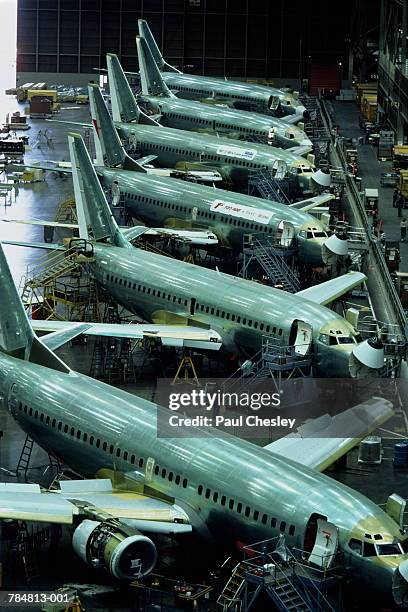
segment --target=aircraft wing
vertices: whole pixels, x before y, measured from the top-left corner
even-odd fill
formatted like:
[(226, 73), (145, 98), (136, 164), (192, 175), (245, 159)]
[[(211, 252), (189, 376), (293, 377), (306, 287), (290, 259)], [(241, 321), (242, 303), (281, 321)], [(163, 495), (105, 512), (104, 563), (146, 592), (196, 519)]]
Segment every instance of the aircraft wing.
[(312, 143), (309, 144), (311, 145), (300, 145), (288, 148), (287, 151), (297, 155), (302, 156), (312, 151), (313, 147)]
[(304, 466), (312, 468), (320, 472), (324, 470), (345, 454), (365, 437), (394, 415), (392, 403), (382, 398), (374, 397), (333, 417), (326, 414), (298, 428), (297, 432), (292, 433), (264, 447), (266, 449), (282, 457), (295, 461)]
[(304, 212), (306, 212), (328, 202), (336, 198), (334, 195), (329, 193), (325, 193), (320, 195), (309, 198), (298, 202), (292, 203), (288, 205), (291, 208), (295, 208)]
[[(35, 332), (40, 331), (49, 332), (49, 335), (41, 337), (41, 341), (52, 350), (57, 349), (68, 341), (81, 334), (132, 339), (158, 338), (164, 346), (199, 348), (218, 351), (222, 345), (222, 340), (219, 334), (214, 330), (202, 327), (190, 325), (152, 324), (147, 323), (129, 324), (87, 323), (81, 330), (81, 323), (73, 322), (46, 320), (32, 320), (31, 325)], [(71, 330), (73, 335), (67, 336)]]
[(304, 118), (303, 113), (299, 113), (289, 116), (281, 117), (281, 121), (288, 124), (296, 124), (302, 121), (304, 121)]
[(326, 305), (332, 302), (363, 282), (367, 280), (367, 278), (363, 273), (359, 272), (353, 271), (333, 279), (297, 292), (296, 295), (303, 297), (310, 301), (314, 302), (321, 305)]
[(145, 495), (145, 494), (114, 489), (109, 478), (90, 480), (69, 480), (60, 482), (60, 490), (55, 491), (43, 490), (36, 484), (0, 483), (0, 519), (17, 519), (29, 521), (65, 524), (71, 524), (79, 518), (120, 519), (138, 529), (145, 531), (165, 534), (178, 533), (188, 533), (192, 531), (188, 517), (184, 511), (173, 503)]

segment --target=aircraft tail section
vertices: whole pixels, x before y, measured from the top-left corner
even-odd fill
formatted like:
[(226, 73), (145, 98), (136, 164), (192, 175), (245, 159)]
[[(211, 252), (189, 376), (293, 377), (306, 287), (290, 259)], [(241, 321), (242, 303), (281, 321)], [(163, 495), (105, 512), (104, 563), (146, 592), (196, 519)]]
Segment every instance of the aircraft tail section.
[(169, 89), (165, 83), (151, 51), (144, 37), (136, 36), (136, 41), (139, 64), (142, 92), (143, 95), (147, 95), (167, 97), (176, 97)]
[(17, 358), (55, 369), (62, 372), (70, 372), (69, 368), (36, 337), (14, 283), (3, 248), (0, 242), (0, 293), (1, 297), (0, 316), (0, 351)]
[(94, 168), (88, 152), (80, 135), (70, 133), (68, 137), (75, 197), (77, 209), (80, 237), (86, 239), (92, 239), (97, 242), (109, 242), (113, 245), (123, 247), (131, 246), (123, 236), (112, 214)]
[(109, 85), (111, 96), (113, 120), (116, 122), (135, 123), (143, 123), (153, 125), (159, 125), (155, 120), (150, 118), (140, 110), (125, 74), (116, 54), (107, 54), (107, 62)]
[(97, 165), (111, 167), (119, 167), (124, 169), (142, 172), (146, 172), (142, 165), (128, 156), (121, 142), (110, 116), (101, 92), (99, 87), (95, 84), (90, 84), (88, 88), (92, 121)]
[(171, 72), (176, 72), (180, 73), (181, 71), (167, 63), (164, 59), (155, 40), (151, 31), (146, 21), (141, 19), (138, 20), (139, 34), (145, 39), (147, 44), (150, 49), (155, 62), (160, 70)]

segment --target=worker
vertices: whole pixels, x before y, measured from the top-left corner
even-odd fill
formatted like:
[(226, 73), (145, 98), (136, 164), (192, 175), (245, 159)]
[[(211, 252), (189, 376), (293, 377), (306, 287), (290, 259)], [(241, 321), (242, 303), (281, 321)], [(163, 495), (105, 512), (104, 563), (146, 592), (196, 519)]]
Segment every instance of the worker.
[(401, 220), (400, 224), (401, 242), (404, 242), (406, 237), (408, 221), (407, 220), (404, 216)]
[(398, 218), (400, 218), (402, 213), (402, 210), (405, 206), (404, 198), (402, 194), (399, 191), (398, 193), (397, 204), (398, 214)]

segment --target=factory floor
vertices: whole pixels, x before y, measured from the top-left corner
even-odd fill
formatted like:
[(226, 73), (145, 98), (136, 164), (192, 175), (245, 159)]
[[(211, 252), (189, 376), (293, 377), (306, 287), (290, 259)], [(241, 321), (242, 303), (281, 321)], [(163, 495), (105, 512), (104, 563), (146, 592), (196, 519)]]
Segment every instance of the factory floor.
[[(136, 597), (135, 590), (119, 590), (117, 583), (85, 567), (83, 563), (79, 562), (72, 549), (69, 536), (65, 535), (57, 552), (50, 557), (46, 546), (39, 557), (40, 575), (29, 584), (30, 590), (53, 589), (66, 584), (82, 585), (86, 584), (98, 594), (83, 599), (87, 610), (130, 609), (135, 605)], [(380, 466), (366, 466), (357, 463), (357, 451), (350, 452), (346, 466), (329, 473), (332, 477), (353, 487), (378, 503), (383, 503), (393, 491), (408, 499), (408, 481), (405, 470), (395, 470), (392, 464), (393, 438), (405, 435), (406, 430), (403, 415), (398, 415), (389, 426), (389, 432), (379, 432), (389, 439), (384, 442), (384, 460)], [(0, 218), (37, 219), (53, 220), (59, 203), (72, 196), (73, 192), (71, 179), (48, 173), (46, 182), (18, 186), (9, 206), (0, 202)], [(29, 136), (31, 149), (25, 157), (26, 164), (33, 160), (67, 160), (69, 156), (66, 135), (71, 126), (39, 120), (30, 120), (31, 129), (23, 133)], [(3, 435), (0, 441), (0, 482), (16, 482), (14, 473), (26, 436), (5, 411), (0, 413), (0, 429)], [(17, 286), (27, 267), (44, 256), (44, 251), (6, 245), (5, 250)], [(43, 242), (43, 227), (0, 222), (0, 239)], [(365, 145), (360, 148), (360, 167), (363, 179), (369, 187), (379, 187), (379, 173), (384, 167), (376, 161), (374, 152), (371, 147)], [(47, 455), (35, 445), (27, 477), (34, 482), (48, 483), (51, 476)], [(390, 239), (399, 234), (396, 212), (388, 205), (393, 190), (381, 190), (380, 213), (385, 222), (387, 235)], [(62, 357), (78, 369), (78, 363), (82, 364), (84, 372), (91, 360), (92, 342), (63, 349)], [(355, 138), (358, 130), (357, 117), (354, 106), (345, 104), (334, 105), (340, 126)], [(27, 587), (20, 568), (14, 569), (4, 565), (2, 572), (4, 584), (9, 588), (23, 589)], [(61, 111), (57, 119), (87, 122), (90, 108), (81, 106), (74, 109)], [(152, 389), (147, 384), (143, 390), (140, 384), (125, 387), (127, 391), (148, 396)], [(0, 109), (15, 110), (16, 104), (13, 98), (0, 101)], [(183, 552), (180, 564), (180, 572), (189, 570), (191, 555), (185, 555), (183, 568)], [(408, 245), (402, 245), (405, 264), (408, 270)], [(47, 130), (48, 144), (42, 135)]]
[[(356, 144), (358, 155), (358, 175), (362, 180), (362, 191), (367, 188), (378, 189), (379, 199), (379, 219), (383, 220), (383, 228), (385, 232), (387, 241), (400, 241), (400, 221), (397, 209), (393, 208), (392, 203), (394, 189), (381, 187), (380, 181), (381, 173), (393, 171), (392, 161), (380, 161), (377, 157), (377, 150), (370, 144)], [(341, 136), (356, 139), (366, 134), (359, 126), (359, 111), (355, 102), (344, 102), (336, 101), (332, 103), (334, 111), (334, 121), (339, 127)], [(401, 259), (399, 271), (408, 272), (408, 242), (400, 242), (400, 251)], [(408, 210), (402, 210), (402, 216), (408, 218)]]

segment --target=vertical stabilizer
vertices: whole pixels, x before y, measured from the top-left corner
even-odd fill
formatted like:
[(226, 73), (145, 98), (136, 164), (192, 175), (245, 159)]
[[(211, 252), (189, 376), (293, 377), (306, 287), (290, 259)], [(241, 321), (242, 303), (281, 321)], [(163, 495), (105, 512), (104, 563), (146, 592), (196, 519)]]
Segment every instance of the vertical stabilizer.
[(166, 85), (155, 61), (152, 53), (145, 39), (140, 36), (136, 36), (136, 42), (139, 62), (139, 66), (142, 90), (142, 95), (148, 95), (166, 97), (170, 98), (175, 96)]
[(137, 123), (143, 123), (153, 125), (159, 125), (155, 120), (150, 118), (141, 111), (134, 96), (126, 76), (116, 54), (107, 54), (107, 64), (109, 84), (112, 104), (112, 111), (114, 122)]
[[(76, 204), (80, 229), (80, 236), (84, 238), (90, 238), (97, 242), (109, 241), (112, 245), (132, 248), (120, 231), (112, 214), (90, 158), (81, 135), (69, 133), (68, 138)], [(91, 233), (89, 236), (88, 226)]]
[(0, 242), (0, 294), (1, 298), (0, 307), (0, 351), (4, 352), (13, 357), (28, 361), (66, 373), (71, 372), (67, 365), (39, 340), (33, 331), (25, 310), (14, 283), (3, 248)]
[(1, 297), (0, 314), (0, 349), (9, 354), (24, 358), (26, 351), (30, 349), (34, 335), (27, 316), (15, 286), (3, 249), (2, 245), (0, 245), (0, 293)]
[(121, 142), (110, 116), (101, 92), (99, 87), (95, 84), (90, 84), (88, 88), (94, 139), (95, 145), (97, 165), (115, 168), (122, 168), (142, 172), (147, 172), (144, 168), (134, 160), (128, 156)]
[(150, 49), (153, 56), (155, 62), (161, 71), (165, 71), (172, 72), (181, 73), (181, 71), (167, 63), (164, 59), (155, 40), (151, 31), (146, 21), (140, 18), (138, 21), (139, 35), (145, 38), (146, 42)]

